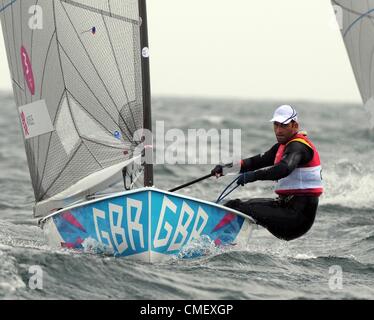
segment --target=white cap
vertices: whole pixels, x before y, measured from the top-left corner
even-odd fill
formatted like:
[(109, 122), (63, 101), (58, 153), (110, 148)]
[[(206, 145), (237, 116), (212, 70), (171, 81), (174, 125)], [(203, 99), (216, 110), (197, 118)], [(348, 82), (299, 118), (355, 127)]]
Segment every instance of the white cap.
[(270, 121), (271, 122), (278, 122), (282, 124), (287, 124), (291, 122), (293, 120), (297, 122), (297, 113), (295, 109), (289, 105), (280, 105), (275, 111), (273, 117)]

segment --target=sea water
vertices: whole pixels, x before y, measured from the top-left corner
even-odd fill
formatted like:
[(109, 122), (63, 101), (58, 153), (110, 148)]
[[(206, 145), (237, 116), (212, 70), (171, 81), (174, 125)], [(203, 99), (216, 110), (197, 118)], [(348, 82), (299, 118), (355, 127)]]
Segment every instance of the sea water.
[[(64, 249), (59, 250), (50, 248), (32, 216), (33, 194), (16, 110), (12, 94), (0, 94), (1, 115), (0, 125), (0, 298), (5, 299), (374, 299), (374, 139), (369, 127), (368, 115), (362, 106), (300, 101), (261, 101), (173, 98), (153, 98), (153, 121), (165, 121), (166, 130), (176, 128), (186, 132), (192, 128), (241, 129), (241, 146), (243, 158), (267, 151), (276, 141), (269, 121), (276, 106), (289, 102), (298, 110), (300, 122), (318, 148), (323, 166), (324, 191), (314, 225), (305, 236), (290, 242), (280, 241), (262, 228), (256, 229), (245, 247), (217, 249), (206, 239), (192, 245), (205, 253), (204, 257), (183, 259), (183, 255), (192, 255), (189, 247), (180, 256), (163, 263), (150, 264), (113, 257), (109, 254), (94, 254), (92, 249), (83, 253)], [(155, 165), (155, 185), (162, 189), (168, 189), (207, 174), (215, 164), (186, 165), (182, 164), (174, 165)], [(233, 178), (229, 176), (217, 180), (213, 178), (183, 189), (181, 193), (206, 200), (215, 200)], [(230, 198), (274, 197), (272, 182), (257, 182), (233, 191)], [(42, 278), (42, 288), (33, 287), (32, 277), (39, 274)]]

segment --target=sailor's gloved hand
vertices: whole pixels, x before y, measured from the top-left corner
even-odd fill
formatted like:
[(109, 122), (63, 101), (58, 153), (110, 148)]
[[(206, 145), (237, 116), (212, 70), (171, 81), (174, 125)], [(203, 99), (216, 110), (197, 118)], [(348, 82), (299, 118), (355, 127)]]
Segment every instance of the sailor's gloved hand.
[(212, 176), (216, 176), (217, 178), (221, 176), (223, 176), (223, 166), (221, 165), (217, 165), (211, 172)]
[(250, 183), (256, 181), (255, 176), (255, 174), (252, 170), (241, 175), (237, 181), (237, 184), (243, 186), (248, 183)]

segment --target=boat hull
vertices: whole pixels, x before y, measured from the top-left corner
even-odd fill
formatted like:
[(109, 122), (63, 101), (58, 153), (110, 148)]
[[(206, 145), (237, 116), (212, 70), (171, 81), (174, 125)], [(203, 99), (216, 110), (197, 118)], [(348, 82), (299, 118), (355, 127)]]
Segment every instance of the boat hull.
[[(51, 246), (83, 250), (95, 248), (95, 252), (107, 252), (121, 257), (134, 258), (144, 261), (151, 262), (163, 260), (179, 254), (191, 244), (203, 238), (215, 246), (232, 245), (248, 242), (253, 226), (253, 221), (241, 213), (216, 204), (152, 188), (144, 188), (138, 190), (111, 195), (90, 201), (84, 202), (57, 212), (43, 219), (41, 224)], [(195, 257), (203, 254), (204, 250), (197, 250), (183, 257)]]

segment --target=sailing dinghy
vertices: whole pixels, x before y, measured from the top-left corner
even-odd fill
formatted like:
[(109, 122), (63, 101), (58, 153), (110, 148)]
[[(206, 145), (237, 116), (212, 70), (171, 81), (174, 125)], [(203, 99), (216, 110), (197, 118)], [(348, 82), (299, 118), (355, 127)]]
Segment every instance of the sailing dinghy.
[[(248, 239), (254, 222), (241, 213), (217, 204), (157, 189), (153, 185), (153, 166), (140, 161), (147, 150), (142, 131), (151, 130), (151, 113), (146, 5), (144, 0), (0, 0), (0, 12), (3, 32), (16, 103), (18, 109), (35, 200), (34, 217), (38, 218), (50, 244), (54, 246), (75, 249), (84, 249), (97, 246), (118, 256), (132, 257), (151, 262), (178, 254), (192, 243), (204, 237), (216, 245), (234, 244)], [(126, 189), (120, 192), (98, 195), (123, 179)]]

